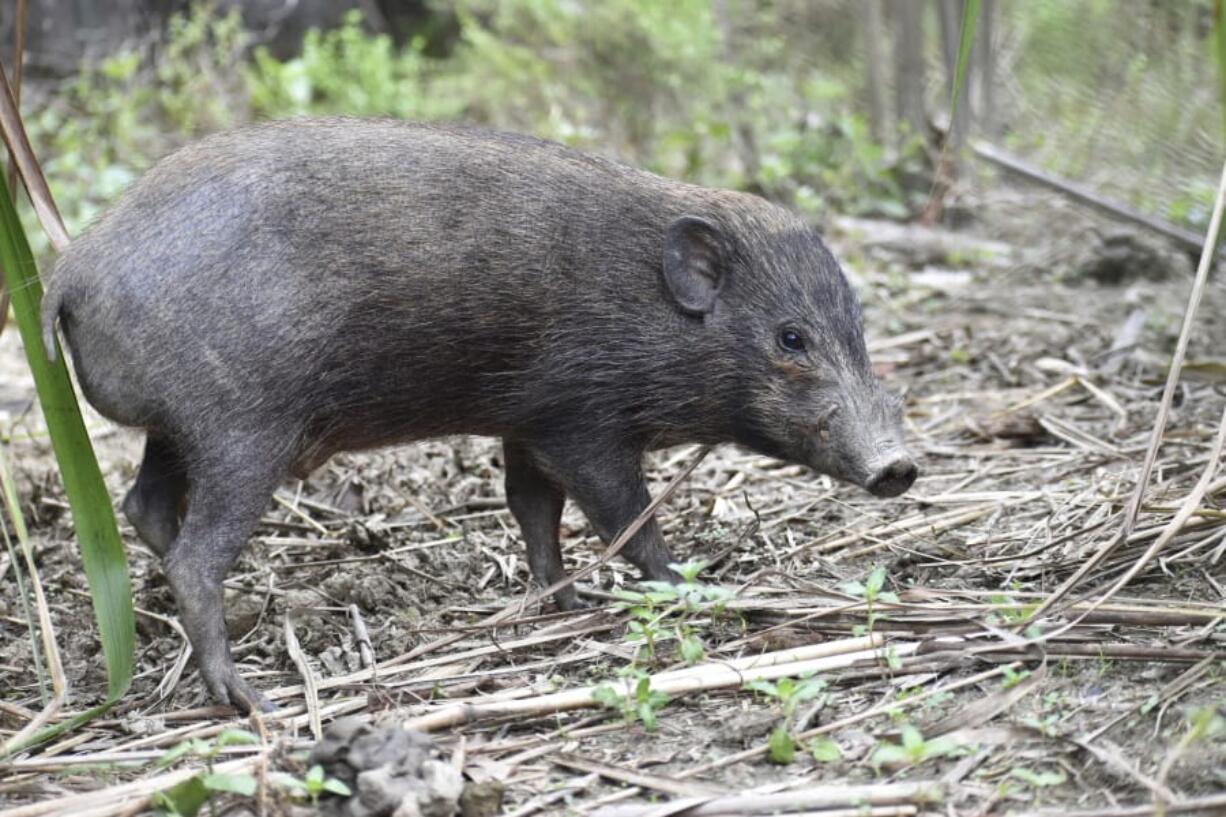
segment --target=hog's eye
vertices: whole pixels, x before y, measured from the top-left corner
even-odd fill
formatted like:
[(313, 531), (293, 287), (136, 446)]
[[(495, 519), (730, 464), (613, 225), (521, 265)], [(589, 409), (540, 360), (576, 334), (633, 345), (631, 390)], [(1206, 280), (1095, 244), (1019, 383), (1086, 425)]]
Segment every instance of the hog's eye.
[(779, 345), (784, 349), (790, 352), (803, 352), (806, 348), (805, 338), (801, 333), (794, 329), (786, 328), (780, 331), (778, 338)]

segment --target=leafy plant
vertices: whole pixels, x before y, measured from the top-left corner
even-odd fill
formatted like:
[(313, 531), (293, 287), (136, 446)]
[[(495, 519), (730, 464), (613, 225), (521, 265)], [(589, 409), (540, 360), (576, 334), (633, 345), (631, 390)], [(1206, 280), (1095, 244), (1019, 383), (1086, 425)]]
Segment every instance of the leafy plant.
[(691, 622), (695, 615), (709, 610), (713, 615), (719, 615), (733, 594), (728, 589), (697, 582), (697, 575), (707, 566), (701, 560), (669, 565), (681, 575), (681, 582), (675, 585), (667, 582), (645, 582), (646, 591), (618, 591), (618, 606), (631, 616), (625, 637), (626, 642), (643, 645), (649, 661), (655, 661), (657, 641), (671, 634), (676, 638), (680, 655), (687, 665), (694, 665), (706, 655), (705, 646)]
[(865, 603), (867, 624), (862, 626), (858, 625), (855, 629), (857, 634), (871, 632), (878, 616), (874, 608), (875, 604), (879, 602), (892, 603), (898, 604), (899, 600), (896, 594), (883, 590), (886, 574), (885, 567), (878, 566), (873, 569), (863, 583), (856, 580), (846, 582), (840, 585), (840, 589), (849, 595), (862, 599)]
[(664, 707), (670, 700), (666, 693), (651, 689), (651, 680), (649, 674), (631, 665), (619, 673), (623, 680), (625, 686), (620, 690), (612, 684), (604, 684), (593, 690), (593, 698), (606, 707), (620, 711), (627, 725), (639, 720), (648, 731), (654, 731), (658, 724), (656, 712)]
[[(745, 688), (759, 693), (776, 702), (782, 713), (782, 721), (772, 731), (768, 739), (768, 757), (772, 762), (785, 765), (793, 761), (797, 746), (797, 741), (793, 734), (793, 727), (798, 706), (802, 703), (816, 699), (824, 693), (827, 683), (821, 679), (806, 676), (798, 679), (782, 678), (775, 682), (764, 680), (756, 680), (746, 684)], [(814, 749), (815, 758), (820, 753), (823, 757), (829, 754), (830, 746), (824, 743)]]
[(885, 742), (879, 743), (869, 759), (874, 767), (914, 765), (935, 757), (947, 756), (961, 751), (961, 745), (947, 737), (940, 737), (929, 740), (925, 740), (920, 731), (911, 724), (903, 724), (900, 728), (900, 743)]
[(278, 773), (270, 778), (273, 782), (295, 793), (308, 799), (312, 805), (318, 805), (319, 798), (325, 793), (329, 793), (347, 797), (352, 794), (351, 789), (343, 781), (327, 776), (322, 766), (317, 764), (311, 767), (303, 778), (296, 778), (286, 773)]
[(238, 729), (226, 729), (210, 740), (192, 739), (179, 743), (162, 755), (157, 762), (158, 767), (167, 768), (185, 759), (194, 758), (204, 761), (205, 769), (165, 791), (153, 794), (152, 803), (159, 812), (174, 817), (191, 817), (218, 794), (232, 794), (249, 797), (256, 793), (258, 786), (257, 780), (251, 774), (218, 772), (214, 768), (214, 763), (224, 747), (236, 745), (249, 745), (259, 743), (259, 737), (247, 731)]
[(811, 740), (808, 747), (810, 753), (815, 760), (819, 762), (836, 762), (842, 759), (843, 755), (840, 746), (832, 739), (823, 735), (819, 735)]

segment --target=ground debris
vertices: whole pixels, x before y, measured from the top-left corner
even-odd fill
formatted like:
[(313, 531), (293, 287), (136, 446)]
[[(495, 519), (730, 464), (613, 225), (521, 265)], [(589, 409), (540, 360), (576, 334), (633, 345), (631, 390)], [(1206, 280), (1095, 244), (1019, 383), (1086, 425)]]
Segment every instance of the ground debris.
[(442, 758), (432, 739), (423, 733), (404, 729), (397, 725), (377, 726), (351, 717), (333, 723), (326, 729), (322, 739), (311, 752), (310, 764), (321, 764), (327, 774), (345, 783), (354, 792), (351, 797), (325, 800), (325, 812), (340, 817), (451, 817), (459, 812), (463, 785), (462, 775), (449, 760)]

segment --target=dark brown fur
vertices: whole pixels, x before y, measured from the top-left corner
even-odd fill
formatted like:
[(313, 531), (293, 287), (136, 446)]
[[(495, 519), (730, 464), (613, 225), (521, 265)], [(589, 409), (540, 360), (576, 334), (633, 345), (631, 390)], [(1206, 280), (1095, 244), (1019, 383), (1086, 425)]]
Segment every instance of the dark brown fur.
[[(684, 442), (736, 442), (891, 495), (909, 487), (916, 471), (903, 446), (898, 405), (871, 374), (856, 296), (815, 232), (791, 213), (755, 197), (681, 184), (530, 137), (466, 129), (359, 120), (309, 120), (265, 125), (207, 138), (164, 159), (62, 255), (44, 302), (45, 337), (51, 352), (58, 318), (87, 398), (106, 416), (149, 432), (145, 461), (123, 508), (142, 537), (159, 552), (208, 687), (219, 699), (250, 707), (263, 701), (236, 673), (224, 632), (220, 585), (282, 478), (314, 468), (332, 453), (459, 433), (501, 436), (506, 447), (508, 504), (522, 527), (534, 576), (546, 585), (564, 576), (556, 526), (565, 496), (577, 502), (605, 540), (615, 536), (649, 501), (640, 466), (645, 449)], [(626, 555), (652, 578), (672, 578), (658, 526), (649, 523), (628, 545)], [(794, 327), (807, 341), (800, 352), (779, 345), (781, 328)], [(558, 595), (563, 608), (578, 604), (572, 588)]]

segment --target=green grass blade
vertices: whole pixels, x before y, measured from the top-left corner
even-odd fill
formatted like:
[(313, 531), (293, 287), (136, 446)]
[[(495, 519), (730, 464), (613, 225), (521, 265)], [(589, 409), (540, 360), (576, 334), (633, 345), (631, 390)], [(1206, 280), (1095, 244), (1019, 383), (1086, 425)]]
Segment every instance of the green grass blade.
[(1226, 0), (1215, 0), (1214, 9), (1214, 48), (1217, 65), (1217, 87), (1221, 112), (1224, 118), (1224, 127), (1226, 127)]
[(961, 23), (959, 47), (952, 90), (950, 124), (951, 130), (956, 119), (958, 102), (961, 91), (965, 81), (967, 68), (974, 41), (981, 5), (981, 0), (965, 0)]
[(53, 365), (45, 354), (40, 335), (40, 306), (42, 290), (30, 248), (11, 197), (6, 190), (0, 197), (0, 264), (12, 301), (12, 306), (72, 512), (92, 599), (108, 673), (108, 700), (115, 700), (127, 690), (133, 676), (134, 618), (126, 557), (119, 537), (111, 503), (83, 421), (62, 354)]

